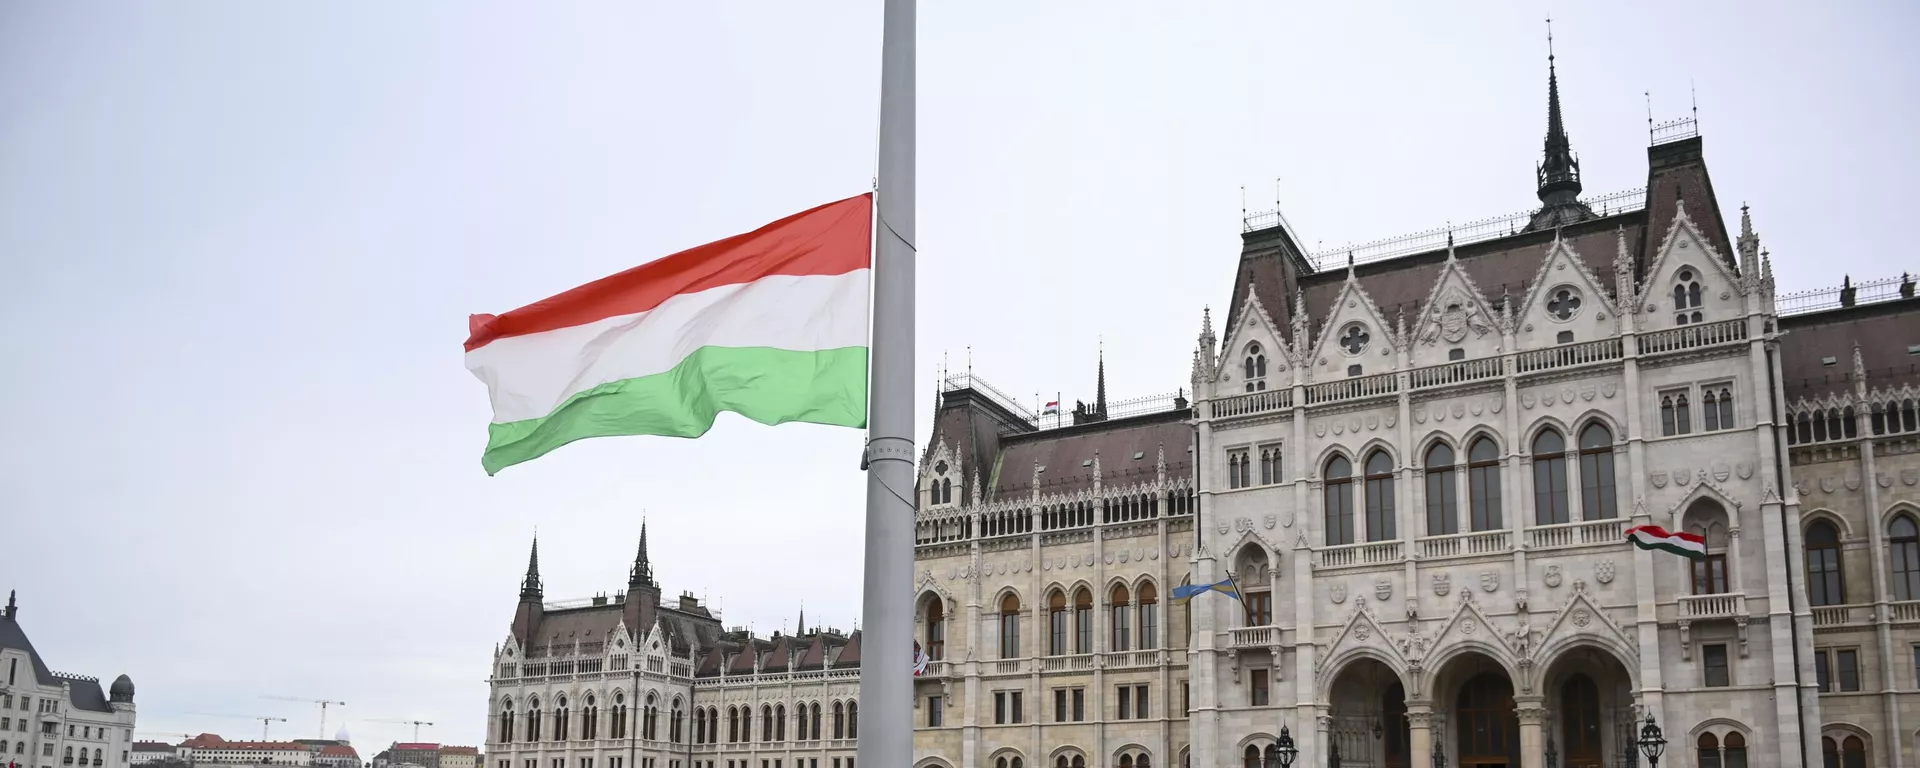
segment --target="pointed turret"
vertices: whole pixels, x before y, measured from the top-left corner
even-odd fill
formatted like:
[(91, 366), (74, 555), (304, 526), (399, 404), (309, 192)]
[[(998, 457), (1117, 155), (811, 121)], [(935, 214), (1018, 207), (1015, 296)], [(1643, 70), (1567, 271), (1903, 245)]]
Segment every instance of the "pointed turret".
[(647, 525), (643, 519), (643, 525), (639, 541), (636, 559), (630, 571), (629, 591), (640, 586), (652, 586), (656, 585), (650, 562), (650, 558), (648, 550)]
[(802, 636), (807, 635), (804, 608), (804, 603), (802, 602), (798, 617), (794, 634), (797, 636)]
[(522, 600), (532, 600), (537, 601), (543, 598), (543, 590), (538, 567), (538, 540), (536, 535), (532, 543), (528, 568), (523, 580), (520, 596)]
[(0, 618), (9, 621), (15, 621), (17, 614), (16, 591), (10, 589), (8, 600), (3, 614), (0, 614)]
[(1072, 422), (1076, 425), (1105, 421), (1107, 417), (1107, 409), (1106, 388), (1104, 372), (1104, 355), (1103, 344), (1098, 356), (1096, 380), (1096, 400), (1092, 404), (1076, 401)]
[(1544, 143), (1543, 160), (1536, 168), (1537, 195), (1544, 207), (1535, 213), (1526, 230), (1530, 231), (1562, 226), (1596, 217), (1592, 210), (1578, 200), (1581, 190), (1579, 162), (1573, 151), (1564, 124), (1557, 81), (1557, 69), (1552, 47), (1551, 29), (1549, 25), (1549, 83), (1548, 126)]
[(1741, 229), (1736, 246), (1739, 253), (1739, 264), (1742, 280), (1751, 283), (1757, 283), (1760, 276), (1759, 238), (1752, 226), (1749, 205), (1742, 204)]

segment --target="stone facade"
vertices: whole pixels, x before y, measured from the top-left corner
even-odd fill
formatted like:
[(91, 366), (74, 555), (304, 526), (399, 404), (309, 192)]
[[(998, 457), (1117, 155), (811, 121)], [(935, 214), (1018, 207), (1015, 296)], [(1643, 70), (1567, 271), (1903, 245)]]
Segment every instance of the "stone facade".
[(19, 768), (123, 768), (130, 766), (136, 716), (133, 682), (123, 674), (104, 690), (97, 678), (52, 671), (26, 635), (15, 595), (10, 592), (4, 609), (0, 611), (0, 765), (14, 764)]

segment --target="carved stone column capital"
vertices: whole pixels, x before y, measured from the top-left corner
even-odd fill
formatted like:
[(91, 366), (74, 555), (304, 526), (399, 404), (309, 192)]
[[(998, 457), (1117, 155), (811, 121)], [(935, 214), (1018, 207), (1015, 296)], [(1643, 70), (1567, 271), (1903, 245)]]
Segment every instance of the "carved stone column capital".
[(1546, 708), (1537, 704), (1522, 704), (1516, 706), (1515, 712), (1519, 723), (1524, 726), (1529, 725), (1541, 725), (1545, 723), (1548, 713)]

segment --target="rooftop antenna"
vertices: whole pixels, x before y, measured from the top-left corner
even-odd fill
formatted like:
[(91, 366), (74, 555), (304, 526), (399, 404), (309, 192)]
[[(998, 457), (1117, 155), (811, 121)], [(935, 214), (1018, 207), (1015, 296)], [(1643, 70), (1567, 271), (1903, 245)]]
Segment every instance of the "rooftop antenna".
[(1697, 121), (1698, 117), (1697, 92), (1695, 88), (1694, 81), (1690, 78), (1689, 84), (1691, 105), (1692, 117), (1695, 123), (1695, 130), (1698, 131)]
[(1245, 186), (1241, 185), (1240, 189), (1242, 200), (1241, 211), (1242, 209), (1243, 223), (1248, 217), (1246, 190)]
[(1551, 29), (1551, 18), (1550, 15), (1546, 18), (1547, 32), (1547, 40), (1549, 47), (1549, 58), (1550, 64), (1554, 61), (1553, 40)]
[(1643, 92), (1646, 103), (1647, 120), (1649, 128), (1649, 139), (1651, 143), (1654, 136), (1654, 120), (1651, 105), (1650, 90)]

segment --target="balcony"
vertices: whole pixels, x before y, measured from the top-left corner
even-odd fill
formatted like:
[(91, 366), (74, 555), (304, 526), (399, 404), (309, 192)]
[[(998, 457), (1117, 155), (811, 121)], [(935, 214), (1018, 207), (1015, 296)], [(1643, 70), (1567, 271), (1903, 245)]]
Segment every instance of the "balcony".
[(1614, 518), (1531, 527), (1527, 529), (1529, 548), (1536, 550), (1557, 549), (1574, 547), (1625, 543), (1626, 519)]
[(930, 661), (925, 672), (923, 673), (923, 677), (932, 678), (942, 678), (951, 675), (951, 662), (943, 661)]
[(1213, 418), (1229, 418), (1250, 416), (1292, 408), (1292, 389), (1276, 389), (1217, 399), (1210, 403), (1210, 413)]
[(1490, 357), (1413, 369), (1410, 373), (1410, 387), (1415, 390), (1437, 387), (1457, 386), (1478, 381), (1501, 378), (1505, 372), (1504, 357)]
[(1420, 556), (1425, 559), (1431, 559), (1499, 554), (1513, 550), (1511, 530), (1497, 530), (1425, 537), (1417, 540)]
[(989, 674), (1020, 674), (1026, 672), (1027, 666), (1025, 659), (1008, 659), (988, 662)]
[(1516, 372), (1523, 374), (1619, 360), (1623, 358), (1624, 347), (1621, 338), (1611, 338), (1581, 343), (1523, 352), (1516, 356)]
[(1889, 610), (1891, 621), (1896, 624), (1920, 623), (1920, 600), (1904, 601), (1890, 603)]
[(1249, 648), (1267, 648), (1278, 644), (1281, 637), (1281, 631), (1279, 627), (1271, 625), (1230, 628), (1229, 633), (1229, 646), (1236, 649)]
[(1640, 337), (1638, 347), (1640, 354), (1646, 355), (1741, 343), (1748, 339), (1746, 319), (1742, 318), (1731, 320), (1684, 327), (1651, 333)]
[(1398, 540), (1341, 545), (1324, 548), (1318, 551), (1320, 568), (1328, 568), (1391, 564), (1401, 562), (1404, 557), (1403, 542)]
[(1679, 597), (1680, 619), (1691, 621), (1721, 619), (1729, 619), (1748, 616), (1744, 593), (1723, 593), (1719, 594), (1690, 595)]
[(1839, 629), (1854, 626), (1862, 626), (1872, 624), (1873, 606), (1865, 604), (1850, 604), (1848, 605), (1816, 606), (1811, 608), (1813, 623), (1816, 631)]
[(1306, 405), (1318, 405), (1341, 401), (1393, 395), (1399, 393), (1399, 376), (1392, 372), (1310, 385), (1305, 389)]
[(1040, 658), (1042, 672), (1058, 672), (1091, 671), (1093, 667), (1093, 654), (1077, 654), (1075, 655), (1049, 656)]
[(1143, 650), (1126, 652), (1112, 652), (1105, 654), (1105, 667), (1109, 669), (1119, 669), (1149, 667), (1157, 666), (1159, 654), (1158, 650)]

